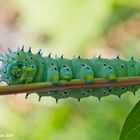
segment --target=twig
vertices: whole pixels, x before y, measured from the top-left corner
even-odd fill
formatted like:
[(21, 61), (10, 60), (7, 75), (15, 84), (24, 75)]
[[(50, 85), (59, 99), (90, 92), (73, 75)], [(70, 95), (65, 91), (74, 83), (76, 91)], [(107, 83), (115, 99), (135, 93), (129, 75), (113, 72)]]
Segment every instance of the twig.
[(54, 86), (51, 82), (49, 82), (34, 83), (28, 84), (17, 85), (5, 86), (0, 86), (0, 95), (9, 95), (14, 94), (31, 93), (42, 92), (46, 91), (59, 90), (78, 89), (87, 88), (91, 88), (108, 87), (126, 86), (139, 85), (140, 85), (140, 76), (135, 76), (137, 77), (119, 77), (118, 76), (117, 81), (111, 83), (106, 80), (102, 78), (98, 78), (94, 79), (94, 83), (92, 84), (86, 84), (84, 80), (78, 79), (74, 79), (68, 82), (60, 81), (60, 83), (58, 86)]

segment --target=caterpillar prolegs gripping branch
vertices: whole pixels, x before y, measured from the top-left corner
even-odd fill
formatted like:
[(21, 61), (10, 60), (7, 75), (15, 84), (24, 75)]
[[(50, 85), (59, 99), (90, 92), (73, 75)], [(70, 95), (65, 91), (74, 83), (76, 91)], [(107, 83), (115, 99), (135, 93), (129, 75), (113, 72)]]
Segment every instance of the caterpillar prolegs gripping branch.
[[(0, 71), (1, 81), (5, 82), (9, 85), (17, 85), (35, 83), (46, 82), (50, 82), (57, 87), (61, 86), (60, 82), (61, 83), (70, 83), (75, 80), (72, 79), (79, 79), (84, 80), (85, 85), (94, 85), (96, 78), (103, 78), (109, 83), (115, 83), (119, 77), (125, 77), (140, 76), (140, 62), (136, 61), (132, 56), (130, 60), (123, 60), (118, 56), (115, 58), (109, 59), (105, 59), (100, 56), (96, 58), (86, 59), (79, 56), (77, 58), (73, 57), (72, 59), (64, 58), (63, 55), (58, 58), (52, 58), (50, 53), (46, 58), (42, 56), (41, 49), (37, 54), (33, 54), (30, 46), (27, 52), (24, 51), (24, 45), (22, 48), (18, 48), (17, 51), (13, 51), (10, 49), (8, 49), (8, 53), (4, 55), (0, 54), (0, 61), (2, 61)], [(116, 95), (119, 97), (128, 90), (134, 93), (138, 90), (139, 86), (138, 84), (136, 85), (133, 84), (132, 87), (129, 83), (129, 86), (126, 86), (112, 87), (113, 86), (96, 88), (89, 87), (91, 88), (86, 88), (82, 87), (77, 89), (69, 89), (45, 91), (36, 93), (39, 95), (39, 102), (43, 96), (51, 96), (55, 98), (57, 103), (58, 99), (71, 97), (76, 98), (80, 101), (80, 99), (90, 96), (95, 96), (99, 98), (112, 94)], [(27, 98), (30, 93), (26, 93), (26, 98)]]

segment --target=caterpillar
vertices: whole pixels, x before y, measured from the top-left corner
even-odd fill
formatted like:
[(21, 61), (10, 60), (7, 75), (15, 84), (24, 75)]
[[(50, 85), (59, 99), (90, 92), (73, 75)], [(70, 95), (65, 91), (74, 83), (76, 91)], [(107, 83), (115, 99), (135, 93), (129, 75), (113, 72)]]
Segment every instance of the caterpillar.
[[(102, 58), (101, 55), (99, 57), (95, 57), (90, 59), (82, 58), (80, 56), (71, 58), (73, 59), (64, 58), (63, 55), (58, 58), (52, 58), (50, 53), (48, 56), (43, 57), (40, 49), (36, 54), (32, 54), (31, 46), (28, 51), (24, 51), (24, 46), (21, 47), (16, 50), (18, 51), (13, 51), (8, 47), (8, 52), (4, 55), (0, 54), (0, 60), (2, 63), (0, 69), (0, 80), (8, 84), (9, 85), (24, 84), (42, 82), (46, 81), (51, 82), (55, 85), (59, 85), (59, 81), (62, 80), (68, 82), (73, 79), (84, 79), (86, 84), (94, 84), (94, 78), (105, 78), (109, 82), (115, 82), (118, 76), (119, 77), (136, 76), (140, 76), (140, 63), (132, 57), (130, 60), (124, 60), (117, 56), (116, 58), (108, 59)], [(51, 96), (56, 99), (57, 103), (59, 99), (71, 97), (78, 99), (79, 102), (81, 98), (92, 96), (98, 97), (99, 101), (103, 97), (112, 94), (117, 96), (120, 98), (122, 94), (126, 92), (126, 91), (130, 91), (134, 93), (138, 90), (139, 86), (123, 86), (119, 87), (105, 87), (93, 89), (94, 88), (85, 89), (65, 90), (57, 91), (57, 90), (40, 93), (37, 93), (39, 97), (39, 102), (43, 96)], [(32, 93), (27, 93), (25, 97), (27, 99), (28, 95)]]

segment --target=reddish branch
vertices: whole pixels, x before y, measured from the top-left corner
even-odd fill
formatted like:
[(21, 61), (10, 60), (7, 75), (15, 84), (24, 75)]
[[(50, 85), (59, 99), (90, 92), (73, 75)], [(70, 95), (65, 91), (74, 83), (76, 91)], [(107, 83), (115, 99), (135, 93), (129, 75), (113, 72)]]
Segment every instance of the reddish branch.
[(93, 84), (87, 85), (84, 80), (76, 79), (74, 79), (68, 82), (60, 81), (60, 84), (58, 86), (54, 86), (51, 82), (31, 83), (32, 84), (13, 85), (9, 86), (1, 86), (0, 89), (0, 95), (9, 95), (13, 94), (30, 93), (42, 92), (46, 91), (57, 90), (77, 89), (86, 88), (91, 88), (108, 87), (112, 87), (125, 86), (140, 85), (140, 76), (136, 76), (138, 77), (121, 77), (117, 78), (117, 81), (110, 83), (109, 82), (102, 78), (97, 78), (95, 79)]

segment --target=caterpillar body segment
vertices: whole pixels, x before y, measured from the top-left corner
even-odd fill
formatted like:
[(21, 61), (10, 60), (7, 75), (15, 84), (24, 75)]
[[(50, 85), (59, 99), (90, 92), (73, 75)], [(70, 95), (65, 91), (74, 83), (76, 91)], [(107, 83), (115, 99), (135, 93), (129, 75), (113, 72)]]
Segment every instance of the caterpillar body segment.
[(94, 72), (91, 65), (92, 65), (90, 61), (91, 60), (80, 58), (76, 58), (72, 59), (72, 66), (73, 74), (75, 79), (85, 79), (86, 83), (88, 84), (92, 84), (94, 79)]
[[(98, 57), (96, 58), (92, 58), (91, 61), (93, 67), (94, 75), (95, 73), (95, 78), (97, 77), (101, 78), (105, 78), (109, 81), (107, 82), (115, 82), (117, 77), (116, 76), (116, 72), (112, 66), (110, 64), (109, 66), (109, 61), (111, 60), (100, 58), (102, 57)], [(102, 97), (110, 95), (108, 94), (113, 94), (113, 88), (109, 87), (108, 88), (104, 87), (105, 88), (95, 89), (94, 90), (94, 94), (91, 95), (96, 96), (100, 99)]]
[(69, 59), (68, 59), (61, 57), (62, 58), (58, 58), (56, 59), (56, 63), (58, 67), (60, 75), (60, 80), (65, 80), (69, 81), (69, 80), (73, 79), (72, 64), (71, 60)]

